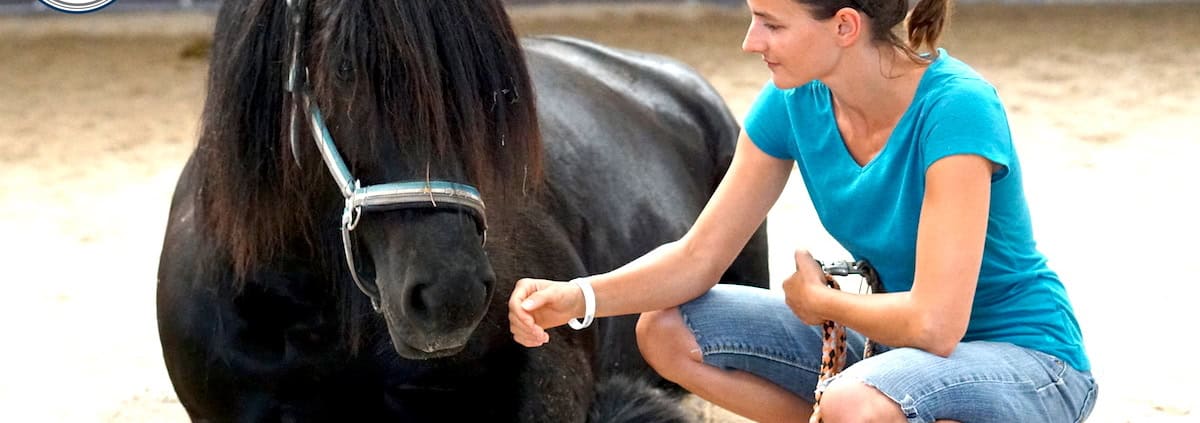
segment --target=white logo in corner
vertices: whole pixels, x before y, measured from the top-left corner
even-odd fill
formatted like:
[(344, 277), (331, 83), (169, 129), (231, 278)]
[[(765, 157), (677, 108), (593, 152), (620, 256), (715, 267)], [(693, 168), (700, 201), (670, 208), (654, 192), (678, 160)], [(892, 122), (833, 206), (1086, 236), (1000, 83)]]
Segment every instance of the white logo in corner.
[(99, 10), (114, 2), (116, 0), (40, 0), (41, 3), (55, 10), (68, 13), (87, 13)]

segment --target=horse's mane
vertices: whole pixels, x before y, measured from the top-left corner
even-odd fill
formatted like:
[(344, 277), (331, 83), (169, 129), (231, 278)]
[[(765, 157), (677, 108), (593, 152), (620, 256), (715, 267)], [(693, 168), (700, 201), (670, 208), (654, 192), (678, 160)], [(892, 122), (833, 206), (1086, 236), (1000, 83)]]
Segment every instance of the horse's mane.
[[(541, 174), (540, 142), (532, 89), (522, 51), (500, 0), (397, 0), (363, 1), (310, 0), (304, 48), (314, 97), (336, 135), (338, 125), (357, 130), (361, 139), (334, 139), (352, 171), (367, 184), (384, 182), (356, 169), (374, 163), (404, 163), (430, 169), (433, 178), (450, 178), (479, 186), (492, 211), (537, 185)], [(217, 19), (196, 159), (201, 178), (199, 219), (214, 231), (217, 246), (228, 253), (240, 281), (258, 264), (273, 260), (285, 247), (308, 246), (313, 257), (327, 256), (316, 232), (331, 230), (328, 223), (340, 213), (341, 199), (308, 134), (307, 125), (301, 125), (299, 165), (294, 162), (287, 135), (289, 98), (284, 91), (289, 36), (285, 0), (225, 1)]]

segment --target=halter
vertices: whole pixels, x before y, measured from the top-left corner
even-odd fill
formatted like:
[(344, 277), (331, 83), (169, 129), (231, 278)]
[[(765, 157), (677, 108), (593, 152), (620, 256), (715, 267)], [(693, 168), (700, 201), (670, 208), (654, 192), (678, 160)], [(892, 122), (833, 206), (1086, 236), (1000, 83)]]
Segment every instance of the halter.
[(363, 187), (360, 180), (354, 178), (336, 147), (318, 107), (312, 100), (309, 92), (307, 67), (301, 65), (301, 47), (306, 0), (287, 0), (288, 21), (292, 31), (292, 44), (290, 50), (290, 62), (285, 89), (292, 96), (289, 126), (289, 139), (292, 156), (298, 166), (299, 113), (304, 113), (316, 145), (327, 168), (344, 197), (344, 207), (341, 220), (341, 232), (346, 260), (355, 283), (361, 291), (369, 297), (375, 310), (380, 310), (380, 298), (377, 287), (367, 283), (359, 273), (354, 253), (352, 232), (357, 226), (364, 212), (417, 208), (453, 207), (466, 211), (475, 219), (481, 238), (486, 241), (486, 222), (485, 205), (478, 190), (472, 186), (453, 182), (431, 180), (387, 183)]

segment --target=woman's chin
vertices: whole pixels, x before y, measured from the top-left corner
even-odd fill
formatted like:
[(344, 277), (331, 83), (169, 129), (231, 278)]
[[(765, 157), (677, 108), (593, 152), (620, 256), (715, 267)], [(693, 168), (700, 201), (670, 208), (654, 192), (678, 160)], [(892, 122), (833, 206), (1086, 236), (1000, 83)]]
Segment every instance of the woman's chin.
[(772, 81), (777, 88), (783, 90), (794, 88), (800, 85), (796, 83), (794, 79), (779, 75), (773, 73), (772, 77)]

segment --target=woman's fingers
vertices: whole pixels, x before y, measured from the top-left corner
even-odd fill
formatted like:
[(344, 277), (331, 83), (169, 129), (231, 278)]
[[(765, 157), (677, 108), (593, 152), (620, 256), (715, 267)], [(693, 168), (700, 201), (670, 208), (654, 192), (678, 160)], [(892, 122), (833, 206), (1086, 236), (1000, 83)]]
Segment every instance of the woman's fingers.
[(536, 291), (520, 303), (520, 308), (525, 311), (532, 313), (546, 303), (546, 296), (542, 295), (537, 295)]
[(549, 341), (549, 336), (544, 329), (537, 325), (533, 312), (545, 302), (538, 294), (538, 282), (531, 279), (522, 279), (517, 282), (509, 301), (509, 309), (510, 331), (517, 342), (527, 347), (534, 347), (539, 346)]
[(794, 252), (794, 258), (797, 271), (804, 268), (810, 266), (816, 261), (808, 250), (799, 249)]
[(523, 316), (518, 312), (514, 311), (510, 311), (509, 315), (510, 323), (510, 331), (517, 342), (528, 347), (533, 347), (541, 345), (546, 337), (546, 333), (530, 321), (533, 320), (527, 316)]
[(538, 347), (548, 342), (548, 334), (541, 337), (537, 337), (531, 336), (527, 334), (514, 334), (514, 340), (520, 344), (526, 347)]
[(509, 309), (510, 329), (515, 336), (527, 333), (533, 333), (532, 327), (536, 325), (532, 316), (521, 304), (536, 290), (536, 285), (526, 279), (522, 279), (517, 282), (508, 302)]

